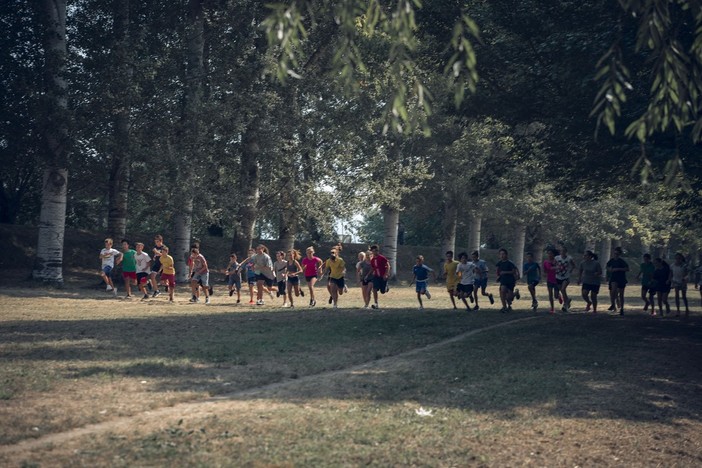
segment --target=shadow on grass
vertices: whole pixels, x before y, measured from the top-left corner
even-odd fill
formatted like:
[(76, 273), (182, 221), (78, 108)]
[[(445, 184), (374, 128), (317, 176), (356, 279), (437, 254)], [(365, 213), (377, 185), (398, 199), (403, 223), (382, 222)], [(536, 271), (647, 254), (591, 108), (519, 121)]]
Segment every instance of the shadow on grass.
[(40, 372), (43, 366), (58, 366), (61, 378), (87, 382), (96, 378), (132, 377), (151, 381), (151, 391), (206, 391), (213, 395), (227, 394), (285, 380), (300, 380), (259, 395), (232, 398), (270, 398), (294, 401), (323, 398), (368, 400), (382, 402), (413, 401), (426, 406), (459, 408), (511, 418), (526, 408), (563, 417), (606, 417), (671, 423), (682, 417), (699, 418), (702, 411), (702, 338), (700, 317), (693, 317), (690, 321), (658, 320), (642, 315), (619, 317), (582, 315), (545, 317), (492, 330), (416, 354), (326, 376), (314, 376), (395, 355), (489, 325), (526, 316), (522, 314), (503, 315), (498, 313), (458, 314), (450, 310), (424, 313), (394, 310), (377, 313), (349, 310), (335, 311), (263, 311), (134, 319), (20, 322), (1, 324), (2, 363)]
[(522, 417), (525, 411), (565, 418), (612, 418), (633, 421), (651, 421), (674, 424), (681, 419), (699, 420), (702, 413), (702, 322), (697, 318), (686, 323), (675, 320), (656, 320), (646, 316), (598, 317), (578, 315), (548, 321), (539, 320), (493, 330), (396, 362), (381, 363), (365, 370), (356, 370), (334, 377), (320, 386), (316, 381), (275, 391), (275, 398), (287, 400), (337, 398), (383, 402), (412, 401), (425, 407), (442, 408), (460, 408), (480, 413), (485, 412), (507, 419)]

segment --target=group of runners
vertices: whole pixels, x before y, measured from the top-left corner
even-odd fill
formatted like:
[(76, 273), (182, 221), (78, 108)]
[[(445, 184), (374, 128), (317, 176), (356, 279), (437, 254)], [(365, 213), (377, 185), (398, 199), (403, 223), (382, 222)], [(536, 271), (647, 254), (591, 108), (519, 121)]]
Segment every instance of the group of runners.
[[(567, 289), (576, 277), (587, 312), (597, 313), (600, 288), (604, 276), (609, 289), (610, 310), (624, 314), (624, 294), (629, 266), (622, 258), (622, 248), (616, 247), (604, 273), (596, 255), (588, 249), (578, 265), (565, 246), (547, 249), (545, 261), (538, 263), (531, 252), (527, 253), (521, 270), (509, 259), (507, 250), (499, 249), (499, 260), (495, 266), (502, 312), (511, 312), (513, 301), (521, 298), (517, 283), (521, 278), (526, 283), (531, 299), (531, 309), (538, 310), (537, 287), (545, 275), (550, 311), (554, 314), (556, 301), (560, 304), (562, 312), (570, 312), (572, 300)], [(307, 247), (304, 258), (298, 250), (278, 251), (273, 261), (266, 246), (262, 244), (249, 250), (246, 258), (239, 262), (236, 253), (231, 254), (226, 270), (229, 296), (237, 295), (237, 304), (242, 301), (242, 283), (247, 285), (251, 305), (264, 305), (265, 297), (283, 297), (283, 307), (295, 307), (295, 299), (306, 295), (301, 285), (301, 277), (305, 278), (309, 296), (309, 308), (317, 305), (315, 284), (327, 276), (328, 303), (337, 309), (341, 296), (349, 291), (346, 283), (347, 265), (341, 255), (343, 248), (340, 243), (330, 249), (327, 260), (317, 257), (314, 247)], [(175, 263), (161, 235), (156, 235), (149, 256), (142, 242), (134, 243), (134, 250), (126, 238), (121, 241), (121, 250), (114, 249), (112, 238), (105, 239), (105, 247), (100, 251), (101, 273), (108, 292), (118, 295), (111, 273), (121, 263), (127, 298), (132, 297), (132, 288), (136, 287), (143, 299), (160, 296), (162, 287), (168, 292), (169, 300), (173, 301), (176, 280)], [(668, 295), (674, 290), (677, 315), (681, 314), (681, 301), (687, 317), (689, 308), (686, 290), (691, 275), (695, 273), (695, 288), (699, 287), (702, 268), (690, 269), (683, 254), (676, 253), (673, 264), (645, 253), (637, 277), (641, 282), (641, 297), (644, 302), (644, 310), (654, 315), (671, 313)], [(443, 274), (451, 303), (457, 309), (457, 299), (469, 310), (480, 310), (479, 301), (483, 296), (493, 305), (496, 299), (487, 290), (489, 279), (489, 267), (476, 250), (470, 255), (462, 251), (455, 260), (453, 251), (447, 251), (443, 267)], [(378, 296), (387, 292), (391, 268), (388, 259), (381, 254), (379, 245), (373, 245), (365, 252), (360, 252), (355, 267), (356, 278), (361, 290), (364, 308), (379, 309)], [(193, 243), (187, 260), (188, 276), (192, 294), (190, 302), (198, 303), (203, 295), (205, 303), (209, 303), (212, 290), (208, 264), (197, 243)], [(436, 281), (435, 272), (424, 263), (424, 256), (418, 255), (414, 266), (412, 279), (420, 309), (424, 308), (422, 297), (431, 298), (428, 286), (430, 274)]]
[[(229, 296), (237, 295), (237, 303), (242, 302), (242, 276), (248, 287), (251, 305), (265, 305), (264, 293), (271, 298), (283, 296), (283, 307), (295, 307), (295, 298), (306, 296), (301, 286), (300, 277), (304, 277), (308, 285), (310, 307), (316, 306), (315, 285), (327, 275), (328, 303), (337, 309), (339, 298), (349, 290), (345, 280), (347, 269), (346, 264), (341, 255), (343, 248), (340, 243), (330, 249), (328, 258), (324, 261), (316, 255), (314, 247), (308, 247), (303, 258), (297, 249), (276, 252), (274, 262), (266, 246), (262, 244), (249, 250), (246, 258), (239, 262), (236, 253), (231, 253), (225, 272), (227, 279)], [(175, 263), (161, 235), (155, 235), (151, 256), (144, 251), (144, 243), (136, 242), (133, 250), (128, 239), (121, 240), (121, 250), (114, 249), (111, 237), (104, 240), (105, 246), (100, 252), (101, 274), (107, 290), (117, 297), (117, 288), (112, 279), (112, 269), (121, 264), (127, 299), (132, 297), (132, 287), (136, 287), (143, 299), (154, 298), (161, 294), (161, 286), (168, 291), (169, 301), (173, 302), (176, 280)], [(388, 290), (388, 279), (391, 273), (389, 260), (381, 254), (378, 245), (372, 245), (368, 251), (359, 253), (356, 267), (357, 279), (361, 287), (365, 308), (378, 308), (378, 294), (385, 294)], [(198, 243), (193, 243), (187, 260), (188, 276), (192, 294), (190, 302), (198, 303), (203, 295), (206, 304), (210, 303), (212, 288), (210, 281), (210, 271), (207, 261), (200, 251)]]
[[(577, 283), (581, 288), (581, 295), (586, 304), (585, 312), (597, 313), (600, 288), (604, 277), (608, 286), (610, 303), (608, 310), (624, 314), (624, 293), (627, 283), (628, 264), (623, 260), (621, 247), (616, 247), (606, 265), (604, 274), (596, 254), (587, 249), (578, 265), (565, 246), (547, 249), (547, 257), (541, 264), (536, 262), (532, 253), (527, 253), (522, 269), (523, 279), (527, 286), (531, 297), (531, 307), (535, 312), (538, 307), (536, 288), (545, 274), (550, 308), (549, 313), (555, 313), (555, 301), (559, 302), (562, 312), (570, 312), (572, 301), (567, 289), (577, 275)], [(681, 315), (681, 302), (684, 307), (685, 317), (689, 316), (689, 306), (686, 292), (691, 275), (695, 275), (695, 288), (699, 288), (702, 275), (702, 254), (699, 267), (695, 269), (689, 267), (684, 256), (676, 252), (672, 265), (660, 258), (652, 259), (651, 254), (644, 254), (637, 278), (641, 283), (641, 297), (644, 302), (644, 311), (650, 311), (651, 315), (672, 313), (667, 297), (674, 290), (677, 316)], [(456, 299), (460, 299), (468, 310), (479, 310), (479, 295), (488, 297), (490, 304), (494, 303), (493, 295), (486, 292), (489, 269), (486, 262), (480, 259), (477, 251), (472, 253), (470, 260), (466, 252), (460, 253), (455, 261), (453, 251), (447, 251), (443, 267), (447, 290), (454, 309), (457, 309)], [(520, 299), (520, 292), (516, 285), (520, 277), (520, 270), (508, 257), (507, 249), (499, 249), (499, 260), (496, 265), (496, 278), (498, 282), (502, 312), (511, 312), (514, 299)], [(416, 285), (419, 308), (423, 309), (422, 295), (432, 298), (427, 288), (428, 276), (435, 273), (424, 264), (424, 257), (419, 255), (413, 270), (413, 281)], [(469, 306), (467, 299), (475, 305)]]

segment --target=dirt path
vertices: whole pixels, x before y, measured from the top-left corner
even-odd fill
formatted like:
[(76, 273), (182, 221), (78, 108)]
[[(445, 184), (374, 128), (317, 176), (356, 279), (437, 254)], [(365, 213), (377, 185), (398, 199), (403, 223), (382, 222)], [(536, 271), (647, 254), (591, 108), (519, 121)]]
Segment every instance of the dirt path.
[(322, 380), (348, 373), (369, 370), (382, 365), (391, 368), (400, 364), (406, 359), (425, 352), (457, 342), (480, 333), (544, 317), (545, 316), (529, 316), (469, 331), (445, 340), (388, 357), (356, 365), (342, 369), (314, 374), (294, 379), (288, 379), (263, 386), (230, 393), (207, 399), (188, 402), (143, 412), (133, 415), (69, 430), (64, 432), (50, 434), (34, 439), (28, 439), (12, 445), (0, 446), (0, 454), (7, 455), (32, 450), (49, 445), (58, 445), (76, 438), (112, 431), (126, 430), (144, 422), (178, 416), (215, 414), (219, 412), (218, 405), (245, 397), (250, 397), (268, 394), (285, 387)]

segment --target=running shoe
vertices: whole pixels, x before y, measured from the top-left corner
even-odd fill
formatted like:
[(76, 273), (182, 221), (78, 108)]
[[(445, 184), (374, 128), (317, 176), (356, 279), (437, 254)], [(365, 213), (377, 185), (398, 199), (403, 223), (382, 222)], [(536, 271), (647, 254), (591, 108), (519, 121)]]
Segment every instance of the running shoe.
[(272, 292), (272, 291), (269, 290), (268, 293), (269, 296), (272, 300), (274, 297), (274, 296)]
[(158, 289), (153, 292), (152, 297), (154, 297), (154, 298), (161, 294), (160, 289), (159, 291)]
[(613, 303), (608, 309), (608, 311), (615, 311), (616, 309), (615, 305)]
[(111, 292), (113, 289), (114, 288), (109, 285), (106, 285), (106, 292)]
[(474, 299), (472, 295), (467, 296), (469, 297), (469, 299), (470, 303), (474, 303)]
[(210, 304), (210, 299), (208, 296), (205, 300), (205, 304)]
[(144, 300), (149, 298), (149, 295), (148, 294), (144, 294), (143, 298), (141, 299)]
[(305, 290), (300, 289), (300, 296), (303, 297), (305, 296), (304, 291)]
[(558, 298), (559, 304), (563, 304), (563, 298), (561, 294), (559, 292)]
[(231, 297), (233, 296), (234, 290), (230, 290), (229, 292), (229, 296)]
[(328, 302), (330, 304), (332, 304), (333, 300), (333, 298), (334, 297), (330, 296)]
[(589, 312), (591, 308), (591, 303), (588, 302), (586, 306), (585, 312)]
[(514, 290), (514, 296), (518, 301), (520, 298), (520, 293), (518, 288)]
[(478, 305), (475, 305), (473, 308), (474, 311), (476, 311), (480, 309)]
[(116, 297), (117, 295), (117, 289), (115, 286), (112, 290), (114, 296)]
[(493, 294), (489, 294), (489, 296), (488, 297), (491, 305), (495, 303)]
[(255, 303), (253, 302), (255, 301), (251, 300), (250, 299), (249, 304), (253, 305)]
[(427, 290), (426, 289), (425, 294), (427, 298), (427, 299), (431, 299), (431, 295), (429, 291)]

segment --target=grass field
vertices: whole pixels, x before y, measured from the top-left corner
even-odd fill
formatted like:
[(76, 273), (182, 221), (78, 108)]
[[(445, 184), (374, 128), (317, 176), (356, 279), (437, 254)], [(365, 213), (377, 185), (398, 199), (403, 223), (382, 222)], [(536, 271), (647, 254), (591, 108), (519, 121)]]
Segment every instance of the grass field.
[(478, 312), (454, 311), (439, 285), (419, 312), (413, 287), (397, 286), (381, 299), (381, 311), (360, 309), (360, 294), (355, 290), (343, 297), (338, 311), (325, 306), (282, 309), (278, 299), (260, 307), (236, 304), (220, 290), (209, 305), (188, 303), (189, 294), (182, 288), (173, 306), (160, 298), (144, 301), (115, 298), (88, 287), (59, 290), (0, 288), (0, 466), (353, 466), (357, 465), (498, 466), (702, 466), (702, 323), (698, 293), (691, 291), (692, 314), (689, 319), (652, 317), (641, 312), (636, 287), (629, 288), (627, 315), (587, 314), (576, 297), (571, 314), (532, 313), (524, 299), (516, 303), (515, 313), (503, 314), (485, 301)]

